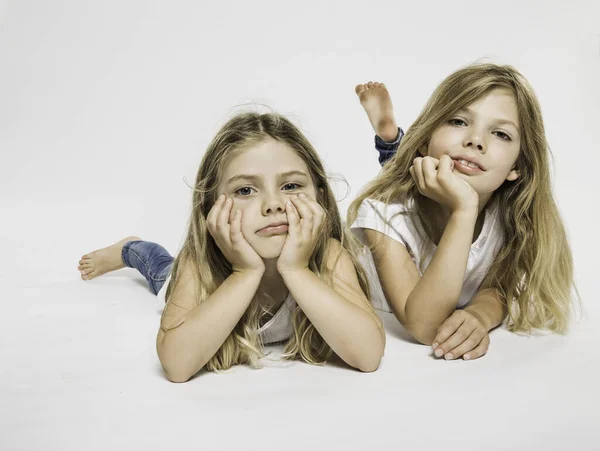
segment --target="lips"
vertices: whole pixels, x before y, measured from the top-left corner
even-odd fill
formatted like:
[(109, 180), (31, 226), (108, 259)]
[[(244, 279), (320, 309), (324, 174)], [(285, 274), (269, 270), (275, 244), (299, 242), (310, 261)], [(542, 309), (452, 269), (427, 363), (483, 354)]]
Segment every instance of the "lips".
[[(472, 155), (468, 155), (464, 154), (460, 155), (450, 156), (456, 165), (461, 165), (465, 168), (469, 168), (474, 169), (480, 171), (485, 171), (486, 169), (481, 163), (478, 158)], [(477, 165), (477, 167), (473, 167), (473, 165)]]
[(474, 167), (464, 162), (467, 160), (461, 159), (453, 159), (454, 163), (454, 168), (458, 170), (460, 172), (467, 174), (474, 174), (484, 172), (482, 171), (484, 170), (479, 167)]
[(267, 226), (258, 230), (256, 233), (260, 235), (266, 236), (270, 236), (283, 234), (287, 233), (288, 229), (288, 222), (277, 222), (279, 223), (274, 223)]

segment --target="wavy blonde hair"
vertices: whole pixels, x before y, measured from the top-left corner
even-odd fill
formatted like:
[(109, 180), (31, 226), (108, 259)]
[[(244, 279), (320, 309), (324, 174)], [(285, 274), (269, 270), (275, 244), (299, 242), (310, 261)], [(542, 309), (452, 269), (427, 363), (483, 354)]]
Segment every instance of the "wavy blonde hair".
[(365, 199), (376, 199), (387, 204), (399, 202), (413, 205), (412, 211), (419, 219), (429, 237), (433, 236), (434, 222), (428, 212), (429, 199), (420, 194), (409, 172), (413, 160), (419, 156), (419, 150), (426, 147), (434, 131), (458, 112), (496, 87), (511, 90), (517, 104), (521, 137), (521, 147), (515, 166), (521, 176), (515, 181), (506, 181), (495, 191), (486, 208), (497, 207), (504, 232), (504, 244), (488, 272), (487, 277), (493, 287), (497, 289), (509, 307), (508, 329), (517, 332), (530, 332), (534, 329), (546, 329), (559, 333), (567, 332), (574, 303), (574, 295), (580, 299), (574, 283), (572, 256), (565, 229), (552, 193), (549, 159), (552, 155), (547, 143), (540, 105), (528, 81), (513, 67), (486, 63), (470, 65), (451, 74), (435, 90), (418, 117), (406, 133), (395, 156), (385, 164), (378, 177), (367, 185), (361, 193), (351, 204), (348, 211), (348, 224), (352, 223), (357, 216), (359, 207)]
[[(269, 138), (276, 140), (291, 147), (306, 163), (317, 193), (317, 201), (325, 211), (326, 217), (321, 235), (309, 262), (309, 269), (322, 277), (328, 285), (333, 286), (333, 268), (327, 266), (330, 256), (329, 240), (335, 238), (342, 244), (332, 266), (335, 267), (343, 249), (347, 251), (354, 264), (362, 291), (368, 295), (369, 287), (366, 276), (356, 257), (357, 242), (343, 226), (336, 200), (328, 183), (325, 170), (314, 148), (297, 127), (281, 115), (248, 112), (236, 115), (221, 128), (207, 148), (198, 170), (194, 187), (192, 211), (187, 234), (182, 249), (174, 261), (171, 274), (171, 280), (166, 293), (167, 301), (173, 288), (177, 283), (183, 262), (190, 262), (194, 271), (199, 302), (209, 297), (232, 272), (232, 266), (223, 255), (207, 229), (207, 216), (216, 199), (216, 190), (225, 166), (232, 155)], [(261, 319), (270, 312), (263, 307), (265, 294), (257, 292), (247, 310), (217, 352), (207, 363), (205, 368), (210, 371), (229, 369), (233, 365), (246, 363), (255, 368), (261, 367), (260, 360), (264, 355), (264, 349), (258, 331)], [(298, 306), (292, 314), (293, 334), (286, 343), (283, 358), (290, 360), (298, 358), (312, 364), (323, 364), (331, 354), (332, 350)]]

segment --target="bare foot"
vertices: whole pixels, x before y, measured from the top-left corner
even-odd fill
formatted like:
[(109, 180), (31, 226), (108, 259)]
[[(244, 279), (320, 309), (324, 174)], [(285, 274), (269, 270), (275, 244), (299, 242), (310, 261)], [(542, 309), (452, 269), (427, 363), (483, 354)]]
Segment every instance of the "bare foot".
[(130, 241), (140, 240), (139, 237), (131, 236), (121, 240), (110, 246), (92, 252), (88, 254), (83, 255), (79, 263), (78, 269), (81, 273), (82, 280), (90, 280), (111, 271), (117, 270), (125, 267), (123, 262), (121, 253), (124, 244)]
[(367, 114), (371, 124), (376, 134), (386, 141), (390, 142), (395, 140), (398, 136), (398, 128), (394, 117), (391, 99), (387, 89), (383, 83), (375, 82), (369, 82), (365, 84), (360, 84), (355, 87), (355, 91), (359, 98), (361, 103)]

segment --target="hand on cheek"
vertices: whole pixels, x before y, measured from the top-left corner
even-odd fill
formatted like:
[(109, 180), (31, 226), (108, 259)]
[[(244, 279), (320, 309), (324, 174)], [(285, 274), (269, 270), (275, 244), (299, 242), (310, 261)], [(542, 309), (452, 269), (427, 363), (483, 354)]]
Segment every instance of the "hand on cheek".
[(239, 272), (251, 272), (255, 273), (264, 271), (264, 262), (248, 242), (243, 234), (242, 230), (243, 212), (239, 209), (233, 210), (233, 200), (225, 195), (221, 195), (210, 211), (207, 217), (207, 227), (209, 232), (225, 258), (230, 262), (234, 271)]
[(319, 237), (325, 215), (321, 206), (315, 201), (304, 194), (292, 197), (286, 203), (286, 213), (288, 221), (288, 234), (283, 248), (277, 264), (279, 272), (288, 272), (308, 267), (309, 260), (314, 251), (317, 242)]

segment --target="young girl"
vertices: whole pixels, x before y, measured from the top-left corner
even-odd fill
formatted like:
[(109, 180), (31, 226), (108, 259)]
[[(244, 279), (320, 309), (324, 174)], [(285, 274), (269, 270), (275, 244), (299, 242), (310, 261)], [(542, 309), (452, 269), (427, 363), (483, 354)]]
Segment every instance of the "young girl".
[(185, 382), (201, 369), (222, 370), (243, 362), (258, 368), (264, 344), (286, 341), (284, 359), (298, 358), (313, 364), (322, 363), (334, 352), (351, 366), (366, 372), (377, 370), (383, 353), (386, 338), (382, 325), (366, 295), (369, 291), (367, 280), (350, 246), (351, 235), (344, 231), (334, 196), (328, 184), (323, 166), (312, 145), (290, 121), (278, 115), (245, 113), (233, 118), (222, 127), (205, 152), (197, 174), (188, 233), (179, 255), (174, 260), (162, 246), (131, 237), (82, 257), (79, 268), (84, 280), (127, 266), (138, 269), (147, 280), (152, 291), (166, 300), (157, 339), (158, 355), (169, 381)]
[(369, 184), (349, 208), (349, 224), (370, 250), (365, 259), (371, 278), (375, 306), (392, 312), (411, 335), (421, 343), (431, 345), (437, 357), (475, 359), (486, 353), (489, 345), (489, 331), (499, 325), (509, 316), (509, 330), (530, 331), (535, 328), (545, 328), (562, 334), (567, 330), (572, 305), (573, 267), (565, 230), (552, 194), (548, 161), (549, 155), (539, 103), (527, 80), (512, 67), (489, 64), (468, 66), (452, 74), (436, 89), (418, 118), (404, 136), (395, 123), (391, 101), (384, 84), (372, 83), (357, 86), (356, 91), (377, 135), (376, 142), (382, 164), (389, 159), (376, 179)]

